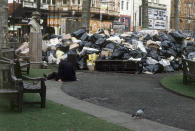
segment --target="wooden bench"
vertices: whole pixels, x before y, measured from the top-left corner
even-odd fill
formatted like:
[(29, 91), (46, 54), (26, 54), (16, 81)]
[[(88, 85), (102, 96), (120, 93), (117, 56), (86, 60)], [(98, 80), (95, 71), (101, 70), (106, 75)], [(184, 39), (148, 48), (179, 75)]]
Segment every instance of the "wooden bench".
[[(18, 111), (21, 111), (22, 106), (21, 95), (22, 97), (21, 90), (22, 90), (21, 86), (17, 86), (22, 81), (18, 79), (18, 80), (12, 75), (13, 70), (12, 70), (14, 66), (13, 61), (11, 64), (11, 61), (7, 61), (2, 59), (0, 61), (0, 97), (6, 99), (10, 100), (11, 109), (12, 108), (14, 108), (15, 104), (18, 108)], [(16, 82), (20, 82), (18, 83)]]
[[(45, 108), (46, 98), (46, 91), (45, 78), (41, 77), (33, 78), (26, 76), (22, 75), (22, 73), (20, 65), (21, 65), (19, 60), (15, 60), (14, 73), (14, 74), (17, 79), (21, 79), (22, 80), (19, 86), (23, 89), (21, 91), (22, 97), (21, 95), (22, 103), (35, 104), (40, 104), (41, 106), (41, 108)], [(23, 94), (26, 93), (38, 93), (40, 95), (41, 99), (39, 102), (23, 102)]]
[[(45, 108), (46, 98), (46, 91), (45, 78), (40, 77), (38, 78), (31, 78), (27, 76), (22, 75), (20, 64), (19, 60), (13, 60), (15, 61), (6, 58), (2, 58), (5, 60), (0, 60), (0, 62), (2, 62), (6, 63), (6, 65), (4, 64), (0, 65), (0, 69), (1, 69), (3, 73), (0, 80), (2, 81), (1, 84), (0, 94), (4, 94), (5, 95), (10, 94), (17, 97), (13, 97), (7, 96), (7, 98), (11, 98), (11, 106), (13, 107), (14, 103), (15, 105), (15, 102), (18, 107), (18, 111), (22, 113), (23, 103), (34, 104), (40, 104), (41, 106), (41, 108)], [(39, 102), (25, 102), (23, 101), (23, 97), (24, 93), (37, 93), (40, 95), (41, 99)], [(31, 81), (29, 83), (25, 82), (27, 81)], [(8, 79), (10, 80), (7, 80)], [(9, 82), (10, 81), (12, 82)]]
[(188, 59), (184, 59), (183, 57), (182, 61), (183, 67), (183, 83), (186, 84), (187, 84), (188, 80), (190, 79), (191, 80), (195, 80), (195, 61), (193, 61)]
[(11, 59), (15, 58), (13, 59), (19, 59), (20, 61), (20, 67), (22, 68), (22, 72), (26, 72), (28, 75), (30, 71), (30, 57), (28, 56), (20, 56), (16, 54), (15, 55), (15, 51), (14, 48), (7, 48), (9, 49), (5, 49), (1, 50), (1, 54), (2, 52), (1, 56), (5, 58)]
[(17, 56), (17, 54), (15, 58), (19, 60), (20, 62), (21, 71), (24, 72), (26, 72), (29, 76), (30, 68), (30, 57), (26, 56)]

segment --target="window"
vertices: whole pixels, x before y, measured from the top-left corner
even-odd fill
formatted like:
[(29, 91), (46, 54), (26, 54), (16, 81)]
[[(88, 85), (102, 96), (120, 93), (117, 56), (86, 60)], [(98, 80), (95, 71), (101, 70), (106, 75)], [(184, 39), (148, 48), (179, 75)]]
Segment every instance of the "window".
[(72, 4), (75, 4), (75, 0), (72, 0)]
[[(91, 7), (95, 7), (96, 5), (96, 0), (92, 0), (91, 3)], [(100, 2), (100, 4), (101, 4), (101, 3)]]
[(67, 0), (63, 0), (63, 4), (67, 4)]
[(43, 2), (45, 5), (46, 1), (47, 0), (42, 0), (42, 4)]
[(55, 5), (56, 4), (56, 0), (52, 0), (52, 5)]
[(78, 5), (80, 5), (80, 0), (78, 0)]
[(125, 9), (124, 8), (124, 1), (122, 1), (121, 4), (121, 10)]
[(47, 4), (51, 5), (49, 4), (51, 4), (51, 0), (47, 0)]
[(129, 2), (126, 2), (126, 10), (128, 10)]

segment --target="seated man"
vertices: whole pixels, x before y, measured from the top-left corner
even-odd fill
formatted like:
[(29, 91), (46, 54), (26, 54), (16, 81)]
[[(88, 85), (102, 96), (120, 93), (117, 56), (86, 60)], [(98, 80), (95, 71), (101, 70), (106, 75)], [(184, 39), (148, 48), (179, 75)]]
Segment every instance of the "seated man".
[(62, 81), (66, 82), (64, 81), (75, 81), (76, 79), (76, 75), (75, 70), (72, 64), (64, 60), (61, 60), (59, 64), (58, 71), (59, 72), (54, 72), (48, 75), (49, 76), (44, 75), (48, 80), (52, 79), (56, 79), (55, 80), (60, 82)]

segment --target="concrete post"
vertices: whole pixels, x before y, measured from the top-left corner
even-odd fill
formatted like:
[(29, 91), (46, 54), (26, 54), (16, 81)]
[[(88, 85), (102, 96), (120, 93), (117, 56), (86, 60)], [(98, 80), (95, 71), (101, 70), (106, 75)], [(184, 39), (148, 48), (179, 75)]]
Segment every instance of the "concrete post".
[(142, 27), (143, 29), (147, 29), (148, 27), (148, 0), (142, 0)]
[[(3, 51), (1, 50), (5, 48), (8, 47), (7, 44), (7, 40), (8, 24), (8, 1), (6, 0), (0, 0), (0, 58), (3, 54), (2, 53)], [(4, 72), (0, 71), (0, 88), (3, 88), (3, 80), (6, 79), (4, 74), (7, 72)]]
[(7, 38), (8, 28), (8, 1), (6, 0), (0, 0), (0, 50), (3, 48), (7, 48), (8, 46)]
[(84, 28), (88, 31), (89, 31), (90, 19), (90, 10), (91, 0), (83, 0), (82, 9), (82, 19), (81, 17), (82, 24), (82, 28)]

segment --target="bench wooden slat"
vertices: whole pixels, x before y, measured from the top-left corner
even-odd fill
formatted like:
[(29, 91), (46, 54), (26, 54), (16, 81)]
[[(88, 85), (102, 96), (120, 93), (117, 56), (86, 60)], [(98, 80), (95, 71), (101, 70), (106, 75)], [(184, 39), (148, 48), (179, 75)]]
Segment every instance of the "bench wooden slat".
[(0, 94), (4, 93), (3, 94), (9, 93), (7, 94), (12, 93), (18, 93), (19, 91), (15, 89), (0, 89)]

